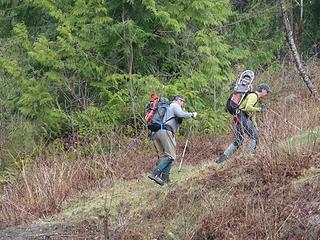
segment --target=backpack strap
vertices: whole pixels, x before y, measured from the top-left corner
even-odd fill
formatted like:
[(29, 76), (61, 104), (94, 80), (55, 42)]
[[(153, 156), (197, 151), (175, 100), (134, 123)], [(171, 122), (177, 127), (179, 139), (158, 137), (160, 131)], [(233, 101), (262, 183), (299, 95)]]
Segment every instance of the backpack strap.
[(254, 91), (249, 91), (251, 92), (247, 92), (243, 98), (241, 102), (244, 100), (245, 100), (245, 99), (248, 95), (252, 93), (256, 94), (256, 95), (258, 99), (258, 94)]
[[(165, 124), (171, 120), (177, 118), (174, 116), (168, 119), (164, 122), (161, 124), (161, 129), (171, 130), (169, 131), (173, 132), (171, 126), (168, 126), (170, 125)], [(166, 129), (167, 125), (168, 127), (171, 129)]]
[[(240, 111), (246, 114), (246, 112), (245, 112), (241, 109), (240, 108), (241, 103), (246, 99), (249, 94), (254, 93), (257, 97), (258, 99), (258, 95), (255, 91), (251, 91), (247, 93), (246, 93), (242, 100), (241, 101), (239, 105), (239, 107), (236, 112), (237, 115)], [(256, 101), (255, 105), (257, 103)]]

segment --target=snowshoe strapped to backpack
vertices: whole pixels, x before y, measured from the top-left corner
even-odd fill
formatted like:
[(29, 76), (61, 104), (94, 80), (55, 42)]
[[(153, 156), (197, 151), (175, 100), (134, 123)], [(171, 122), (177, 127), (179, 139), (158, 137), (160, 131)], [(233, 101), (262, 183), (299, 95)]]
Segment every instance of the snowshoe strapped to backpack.
[(145, 117), (145, 122), (146, 120), (147, 127), (150, 131), (155, 132), (159, 130), (164, 128), (165, 122), (164, 124), (163, 119), (168, 107), (170, 106), (170, 104), (169, 100), (163, 97), (158, 97), (156, 93), (152, 93), (151, 96), (152, 101), (148, 104), (147, 109), (147, 113)]
[(233, 92), (228, 99), (226, 105), (226, 109), (230, 114), (234, 115), (239, 107), (242, 101), (249, 92), (251, 92), (252, 88), (252, 83), (254, 79), (254, 72), (250, 70), (245, 70), (247, 71), (242, 72), (239, 77), (237, 81), (233, 90)]

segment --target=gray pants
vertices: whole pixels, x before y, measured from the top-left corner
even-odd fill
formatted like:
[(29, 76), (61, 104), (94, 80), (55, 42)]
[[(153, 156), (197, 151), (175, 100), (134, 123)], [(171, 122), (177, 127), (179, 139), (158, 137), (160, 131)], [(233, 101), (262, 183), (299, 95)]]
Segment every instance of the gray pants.
[(256, 148), (258, 141), (259, 135), (258, 137), (258, 132), (254, 124), (248, 115), (241, 111), (236, 115), (238, 121), (237, 122), (235, 129), (235, 139), (233, 143), (225, 150), (224, 154), (229, 158), (242, 144), (244, 140), (244, 133), (246, 133), (250, 138), (250, 146), (249, 148), (250, 152), (255, 153)]
[(163, 129), (156, 132), (154, 137), (154, 141), (159, 153), (161, 154), (160, 158), (167, 158), (176, 159), (176, 142), (173, 135), (171, 131)]
[(162, 176), (163, 179), (169, 179), (170, 172), (172, 163), (175, 158), (176, 160), (176, 143), (173, 135), (171, 131), (165, 130), (160, 130), (155, 133), (154, 141), (157, 148), (160, 154), (162, 155), (160, 163), (157, 165), (153, 172), (154, 175)]

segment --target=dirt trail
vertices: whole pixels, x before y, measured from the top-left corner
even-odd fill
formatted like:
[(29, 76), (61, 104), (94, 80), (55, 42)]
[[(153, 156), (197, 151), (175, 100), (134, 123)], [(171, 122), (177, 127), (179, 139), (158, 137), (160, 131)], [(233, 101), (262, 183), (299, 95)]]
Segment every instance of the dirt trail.
[(71, 222), (67, 222), (65, 223), (49, 223), (24, 225), (13, 227), (7, 228), (3, 230), (0, 230), (0, 239), (3, 240), (35, 240), (70, 239), (94, 239), (98, 232), (97, 229), (92, 228), (92, 225), (88, 224), (85, 227), (84, 224), (79, 224)]

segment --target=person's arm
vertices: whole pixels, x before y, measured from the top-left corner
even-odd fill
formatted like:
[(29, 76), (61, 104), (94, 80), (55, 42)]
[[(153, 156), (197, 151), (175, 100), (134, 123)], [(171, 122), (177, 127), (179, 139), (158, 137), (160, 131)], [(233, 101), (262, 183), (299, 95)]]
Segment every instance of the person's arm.
[(180, 106), (177, 104), (172, 104), (174, 116), (178, 118), (188, 119), (192, 117), (193, 117), (193, 113), (186, 112), (182, 110), (181, 106)]
[(257, 128), (256, 114), (254, 114), (251, 119), (256, 128)]
[(257, 103), (258, 99), (257, 95), (253, 93), (247, 96), (247, 100), (245, 106), (241, 110), (245, 112), (257, 112), (261, 111), (261, 107), (255, 107), (254, 105)]

